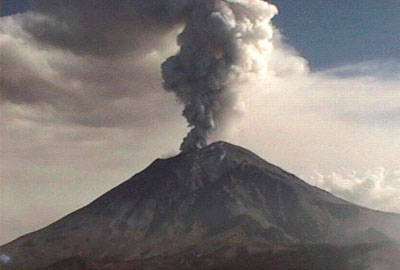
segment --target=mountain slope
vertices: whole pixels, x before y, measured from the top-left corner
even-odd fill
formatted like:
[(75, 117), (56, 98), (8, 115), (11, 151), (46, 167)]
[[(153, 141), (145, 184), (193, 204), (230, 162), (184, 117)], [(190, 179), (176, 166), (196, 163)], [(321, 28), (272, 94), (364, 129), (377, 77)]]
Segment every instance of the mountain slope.
[(377, 237), (360, 237), (366, 231), (375, 235), (385, 235), (383, 242), (400, 240), (400, 215), (375, 211), (352, 204), (310, 185), (293, 175), (263, 160), (246, 149), (223, 142), (217, 142), (197, 151), (183, 154), (167, 159), (157, 159), (147, 168), (127, 181), (108, 192), (87, 206), (43, 229), (24, 236), (2, 247), (0, 252), (11, 258), (11, 262), (5, 265), (5, 269), (36, 269), (70, 258), (80, 256), (91, 261), (133, 262), (150, 258), (180, 258), (190, 250), (195, 250), (195, 255), (218, 253), (220, 258), (232, 259), (243, 248), (248, 252), (263, 252), (313, 244), (350, 245), (369, 243)]

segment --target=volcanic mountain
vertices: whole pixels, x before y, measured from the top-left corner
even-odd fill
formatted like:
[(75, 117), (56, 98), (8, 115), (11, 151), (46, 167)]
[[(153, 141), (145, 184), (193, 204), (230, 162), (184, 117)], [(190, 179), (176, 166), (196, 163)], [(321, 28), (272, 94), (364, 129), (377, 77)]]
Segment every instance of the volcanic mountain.
[(116, 269), (120, 270), (147, 269), (361, 269), (400, 269), (400, 215), (371, 210), (340, 199), (327, 192), (312, 186), (293, 175), (269, 163), (247, 150), (225, 142), (216, 142), (202, 149), (165, 159), (157, 159), (149, 167), (81, 209), (40, 230), (21, 237), (1, 247), (2, 269), (32, 270), (37, 269)]

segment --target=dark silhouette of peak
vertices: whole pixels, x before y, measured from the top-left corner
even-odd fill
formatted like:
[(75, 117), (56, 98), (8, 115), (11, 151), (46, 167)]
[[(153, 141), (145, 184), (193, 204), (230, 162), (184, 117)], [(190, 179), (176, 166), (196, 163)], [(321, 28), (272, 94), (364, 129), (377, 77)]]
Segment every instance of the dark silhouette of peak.
[[(325, 254), (336, 254), (338, 247), (365, 243), (374, 244), (384, 236), (395, 243), (400, 240), (400, 215), (370, 210), (338, 198), (325, 191), (310, 185), (293, 175), (265, 161), (253, 153), (241, 147), (224, 142), (217, 142), (195, 151), (182, 153), (174, 157), (156, 160), (144, 170), (100, 197), (87, 206), (36, 232), (24, 236), (2, 247), (0, 252), (12, 258), (11, 262), (4, 265), (5, 269), (35, 269), (52, 265), (53, 269), (60, 269), (64, 262), (79, 262), (83, 260), (90, 269), (90, 265), (114, 265), (115, 269), (156, 269), (158, 264), (175, 269), (210, 269), (236, 260), (236, 256), (262, 254), (274, 255), (277, 250), (287, 250), (279, 255), (282, 259), (293, 251), (300, 258), (304, 248), (314, 245), (329, 245)], [(355, 258), (344, 257), (343, 265)], [(364, 254), (370, 251), (362, 248)]]

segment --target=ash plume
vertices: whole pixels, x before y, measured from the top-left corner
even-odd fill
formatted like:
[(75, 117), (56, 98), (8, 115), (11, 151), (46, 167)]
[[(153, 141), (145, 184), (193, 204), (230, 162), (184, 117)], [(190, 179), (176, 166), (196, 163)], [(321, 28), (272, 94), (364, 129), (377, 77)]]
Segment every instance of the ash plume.
[(162, 65), (162, 73), (164, 80), (164, 88), (168, 91), (174, 92), (184, 106), (183, 115), (186, 119), (191, 130), (183, 141), (180, 149), (185, 152), (204, 147), (207, 143), (207, 137), (216, 130), (219, 123), (224, 120), (224, 114), (234, 108), (237, 98), (235, 93), (232, 89), (234, 83), (242, 79), (249, 73), (256, 73), (261, 70), (265, 71), (266, 65), (265, 53), (271, 47), (272, 29), (270, 22), (272, 18), (277, 12), (276, 7), (260, 0), (207, 0), (203, 1), (192, 1), (191, 10), (185, 14), (184, 23), (184, 29), (178, 37), (179, 52), (165, 61)]
[[(191, 130), (181, 145), (181, 150), (185, 152), (200, 148), (206, 145), (208, 136), (218, 129), (222, 130), (227, 118), (235, 109), (239, 96), (234, 86), (253, 77), (257, 74), (268, 74), (267, 56), (272, 49), (272, 40), (273, 28), (270, 21), (277, 12), (277, 8), (267, 2), (260, 0), (99, 0), (74, 1), (53, 0), (33, 0), (32, 10), (23, 16), (17, 16), (15, 20), (24, 32), (42, 48), (62, 50), (82, 59), (87, 59), (104, 63), (104, 67), (115, 66), (116, 59), (139, 59), (147, 53), (169, 45), (164, 43), (167, 37), (182, 27), (183, 31), (177, 37), (179, 50), (177, 54), (168, 58), (161, 66), (165, 89), (173, 93), (184, 106), (183, 115), (186, 119)], [(118, 89), (105, 91), (117, 99), (124, 94)], [(49, 90), (42, 95), (52, 102), (54, 92), (49, 84)], [(16, 100), (22, 99), (12, 91), (7, 91), (5, 97)], [(32, 94), (35, 102), (44, 98)], [(75, 104), (69, 95), (64, 99)], [(143, 91), (136, 88), (129, 91)], [(93, 64), (95, 70), (97, 66)]]

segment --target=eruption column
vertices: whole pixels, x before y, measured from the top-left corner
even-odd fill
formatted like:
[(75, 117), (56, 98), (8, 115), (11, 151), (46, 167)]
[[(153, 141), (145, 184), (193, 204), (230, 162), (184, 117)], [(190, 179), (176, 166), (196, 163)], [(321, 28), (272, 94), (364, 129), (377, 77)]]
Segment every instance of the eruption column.
[(185, 27), (177, 39), (180, 49), (177, 54), (167, 59), (162, 65), (162, 73), (164, 80), (164, 89), (174, 92), (179, 100), (184, 106), (183, 116), (187, 119), (188, 124), (191, 129), (181, 145), (181, 151), (186, 152), (204, 147), (207, 143), (207, 138), (224, 119), (224, 115), (235, 107), (236, 96), (231, 89), (233, 84), (250, 73), (257, 73), (266, 68), (266, 53), (271, 44), (272, 32), (271, 19), (277, 12), (275, 7), (261, 0), (205, 0), (201, 1), (192, 1), (190, 10), (184, 15)]

